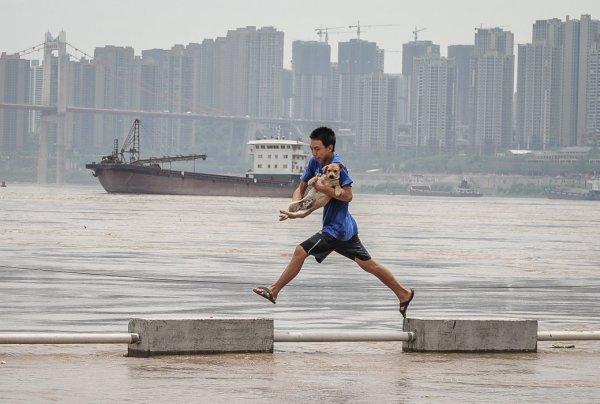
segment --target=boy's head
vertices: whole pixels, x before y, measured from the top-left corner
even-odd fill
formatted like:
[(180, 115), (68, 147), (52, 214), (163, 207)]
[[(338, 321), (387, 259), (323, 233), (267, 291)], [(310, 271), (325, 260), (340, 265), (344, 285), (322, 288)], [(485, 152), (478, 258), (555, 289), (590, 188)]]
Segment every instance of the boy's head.
[(331, 146), (331, 151), (334, 152), (335, 150), (335, 133), (332, 129), (325, 126), (320, 126), (322, 127), (316, 129), (311, 132), (310, 136), (310, 140), (320, 140), (324, 147)]
[(311, 143), (310, 147), (312, 153), (316, 160), (317, 160), (323, 164), (328, 164), (335, 150), (335, 142), (336, 144), (335, 134), (333, 130), (327, 127), (319, 127), (310, 134)]
[(335, 152), (335, 146), (336, 142), (335, 133), (331, 128), (327, 127), (319, 127), (312, 131), (310, 135), (310, 140), (320, 140), (324, 147), (332, 146), (331, 152)]

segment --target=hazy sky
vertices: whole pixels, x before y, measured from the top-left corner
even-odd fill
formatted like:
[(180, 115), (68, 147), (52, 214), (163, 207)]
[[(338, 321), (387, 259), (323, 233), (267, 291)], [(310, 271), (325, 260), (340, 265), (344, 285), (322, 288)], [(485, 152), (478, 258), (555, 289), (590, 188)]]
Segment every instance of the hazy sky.
[[(355, 24), (360, 20), (362, 34), (360, 38), (375, 42), (386, 51), (402, 50), (402, 44), (413, 39), (412, 32), (415, 26), (426, 29), (419, 33), (419, 39), (430, 40), (440, 45), (443, 56), (449, 44), (473, 44), (474, 27), (502, 26), (515, 34), (515, 44), (531, 42), (531, 25), (538, 19), (560, 18), (564, 21), (566, 15), (577, 20), (581, 14), (589, 14), (595, 19), (600, 19), (600, 0), (430, 0), (426, 1), (376, 0), (319, 0), (224, 0), (220, 1), (190, 0), (0, 0), (2, 21), (0, 25), (0, 51), (10, 53), (28, 48), (43, 42), (45, 32), (49, 31), (56, 36), (61, 29), (67, 33), (67, 42), (93, 55), (94, 47), (107, 45), (132, 46), (138, 56), (143, 49), (158, 48), (169, 49), (175, 44), (186, 44), (226, 35), (228, 30), (250, 25), (259, 27), (272, 26), (285, 33), (284, 66), (290, 66), (292, 40), (319, 40), (314, 28), (321, 27), (344, 27)], [(386, 52), (385, 70), (389, 73), (401, 73), (401, 52)], [(329, 36), (333, 60), (337, 59), (337, 42), (356, 37), (355, 32)], [(41, 54), (34, 54), (26, 58), (41, 58)], [(397, 24), (397, 26), (367, 26)]]

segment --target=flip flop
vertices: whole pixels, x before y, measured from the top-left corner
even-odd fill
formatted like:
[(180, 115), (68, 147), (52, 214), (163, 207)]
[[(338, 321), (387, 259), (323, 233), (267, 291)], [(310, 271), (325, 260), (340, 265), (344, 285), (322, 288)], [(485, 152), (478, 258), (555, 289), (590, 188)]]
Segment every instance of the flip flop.
[(410, 298), (406, 301), (405, 302), (401, 302), (400, 305), (399, 310), (403, 317), (404, 318), (406, 318), (406, 313), (409, 305), (413, 298), (415, 293), (414, 291), (415, 290), (411, 288), (411, 294)]
[(253, 288), (253, 292), (272, 302), (273, 304), (277, 304), (269, 288), (267, 287), (261, 287)]

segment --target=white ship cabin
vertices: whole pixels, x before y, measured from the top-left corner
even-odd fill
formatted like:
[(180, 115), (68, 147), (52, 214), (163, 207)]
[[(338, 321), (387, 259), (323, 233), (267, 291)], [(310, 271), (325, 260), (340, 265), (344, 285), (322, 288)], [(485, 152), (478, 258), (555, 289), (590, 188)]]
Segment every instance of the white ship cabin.
[(252, 168), (247, 175), (248, 177), (261, 176), (280, 176), (301, 175), (307, 166), (310, 155), (308, 144), (298, 140), (289, 140), (281, 138), (267, 139), (253, 140), (248, 143), (253, 162)]

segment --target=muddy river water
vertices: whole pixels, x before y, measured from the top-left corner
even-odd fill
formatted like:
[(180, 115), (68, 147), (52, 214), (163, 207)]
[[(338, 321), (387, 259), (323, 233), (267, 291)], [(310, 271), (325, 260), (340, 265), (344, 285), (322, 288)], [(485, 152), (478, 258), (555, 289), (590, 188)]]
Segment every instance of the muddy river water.
[[(333, 254), (322, 265), (309, 258), (300, 274), (280, 295), (276, 306), (252, 293), (252, 287), (272, 282), (286, 265), (296, 244), (312, 235), (321, 226), (318, 212), (303, 220), (277, 222), (277, 211), (288, 203), (287, 199), (274, 199), (107, 194), (98, 186), (43, 187), (16, 184), (0, 190), (0, 332), (126, 332), (130, 317), (193, 318), (212, 316), (274, 318), (276, 331), (401, 330), (396, 298), (380, 282), (343, 257)], [(0, 345), (0, 401), (118, 402), (305, 402), (319, 399), (328, 402), (506, 402), (597, 402), (600, 396), (600, 340), (573, 344), (540, 342), (538, 353), (502, 355), (424, 354), (402, 353), (401, 343), (276, 343), (274, 354), (240, 354), (139, 359), (125, 357), (126, 345), (86, 346)], [(504, 198), (444, 198), (356, 194), (350, 208), (358, 221), (361, 238), (375, 259), (387, 265), (403, 284), (417, 291), (408, 316), (420, 318), (521, 318), (538, 320), (540, 330), (600, 330), (600, 248), (598, 244), (600, 209), (599, 202)]]

